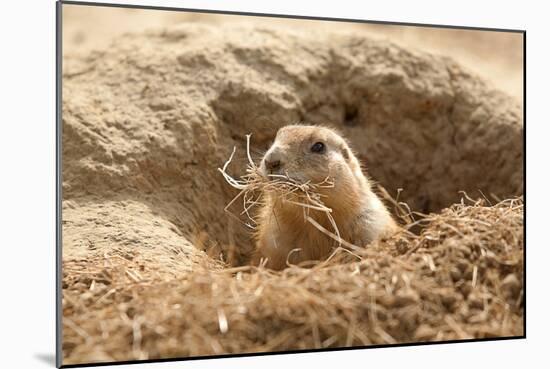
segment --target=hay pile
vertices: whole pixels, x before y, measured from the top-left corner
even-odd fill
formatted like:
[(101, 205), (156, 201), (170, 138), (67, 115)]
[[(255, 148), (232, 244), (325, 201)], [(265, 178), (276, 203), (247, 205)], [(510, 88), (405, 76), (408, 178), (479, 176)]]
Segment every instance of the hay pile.
[[(281, 273), (249, 267), (225, 268), (197, 268), (192, 272), (166, 282), (144, 265), (137, 265), (129, 258), (113, 254), (94, 260), (74, 260), (64, 264), (64, 351), (67, 363), (99, 361), (143, 359), (363, 345), (523, 335), (523, 205), (520, 198), (489, 206), (481, 204), (457, 205), (421, 220), (421, 235), (402, 234), (370, 246), (361, 256), (361, 260), (341, 260), (307, 269), (292, 266)], [(343, 253), (342, 259), (350, 258)]]
[[(108, 49), (63, 57), (62, 195), (63, 279), (63, 364), (75, 363), (277, 350), (522, 334), (523, 324), (523, 159), (521, 107), (515, 100), (498, 91), (450, 59), (413, 50), (363, 36), (322, 30), (309, 32), (254, 25), (218, 27), (186, 24), (119, 37)], [(235, 147), (244, 147), (244, 134), (253, 133), (252, 161), (256, 163), (281, 126), (296, 122), (332, 124), (344, 134), (367, 167), (370, 175), (392, 194), (403, 188), (400, 198), (414, 210), (432, 215), (416, 220), (416, 235), (405, 233), (373, 245), (356, 257), (344, 252), (327, 263), (308, 269), (293, 267), (279, 273), (245, 266), (253, 246), (249, 229), (222, 210), (239, 192), (229, 187), (218, 171)], [(468, 200), (461, 204), (460, 190), (481, 196), (480, 189), (496, 206)], [(227, 173), (237, 179), (248, 158), (240, 151)]]

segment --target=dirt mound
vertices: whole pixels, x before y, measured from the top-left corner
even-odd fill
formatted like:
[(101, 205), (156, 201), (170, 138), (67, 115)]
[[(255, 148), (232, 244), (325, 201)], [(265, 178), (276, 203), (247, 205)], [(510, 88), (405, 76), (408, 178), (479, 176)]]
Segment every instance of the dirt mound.
[[(294, 32), (273, 27), (185, 25), (121, 37), (107, 49), (63, 60), (63, 173), (64, 363), (89, 361), (328, 346), (522, 333), (521, 303), (522, 205), (444, 210), (477, 219), (474, 233), (429, 224), (424, 232), (437, 232), (410, 253), (399, 257), (391, 244), (370, 247), (368, 258), (343, 265), (331, 265), (314, 272), (295, 268), (278, 275), (266, 271), (235, 274), (223, 269), (220, 258), (235, 265), (243, 263), (252, 247), (247, 229), (224, 214), (223, 208), (235, 194), (217, 171), (235, 146), (243, 148), (245, 134), (251, 133), (257, 157), (265, 150), (279, 127), (296, 122), (331, 124), (342, 130), (367, 166), (369, 174), (393, 194), (403, 187), (402, 197), (415, 211), (438, 211), (460, 200), (459, 191), (500, 199), (523, 194), (523, 130), (520, 105), (448, 59), (345, 33)], [(398, 292), (415, 297), (399, 309), (377, 303), (383, 285), (388, 294), (401, 301)], [(456, 264), (455, 256), (471, 262), (449, 279), (436, 262), (441, 257), (446, 268)], [(489, 254), (498, 258), (483, 271), (479, 265), (473, 281), (470, 269)], [(514, 284), (512, 299), (502, 299), (501, 283)], [(452, 303), (441, 304), (438, 287), (455, 298)], [(275, 303), (286, 296), (296, 302), (291, 308)], [(423, 274), (418, 257), (435, 267)], [(245, 159), (243, 149), (234, 165), (236, 173)], [(470, 312), (470, 299), (480, 310), (478, 316)], [(386, 267), (369, 268), (382, 257)], [(499, 227), (504, 222), (513, 222), (511, 229)], [(288, 340), (288, 335), (304, 338), (298, 342)], [(407, 250), (417, 241), (403, 241)], [(402, 277), (407, 270), (417, 279)], [(454, 221), (453, 215), (442, 224)]]

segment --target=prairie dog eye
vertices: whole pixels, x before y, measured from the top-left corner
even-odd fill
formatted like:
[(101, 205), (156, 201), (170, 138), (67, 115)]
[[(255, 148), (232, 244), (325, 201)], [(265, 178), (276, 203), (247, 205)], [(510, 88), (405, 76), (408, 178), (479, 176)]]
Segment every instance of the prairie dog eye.
[(324, 143), (320, 142), (317, 142), (311, 146), (311, 151), (315, 153), (322, 153), (325, 151), (325, 147)]

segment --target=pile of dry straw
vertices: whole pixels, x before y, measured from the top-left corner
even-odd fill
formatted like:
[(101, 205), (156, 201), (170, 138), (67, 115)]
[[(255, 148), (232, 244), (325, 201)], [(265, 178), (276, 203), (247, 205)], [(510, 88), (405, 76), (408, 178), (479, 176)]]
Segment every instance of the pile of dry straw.
[[(243, 266), (230, 268), (221, 264), (196, 265), (193, 272), (182, 273), (179, 278), (167, 280), (157, 276), (153, 266), (136, 264), (133, 259), (122, 255), (105, 255), (102, 260), (75, 260), (65, 263), (63, 281), (64, 349), (65, 363), (145, 359), (351, 346), (522, 335), (524, 306), (523, 269), (523, 202), (521, 198), (505, 200), (495, 205), (469, 199), (465, 193), (462, 202), (435, 214), (421, 216), (408, 213), (408, 228), (415, 227), (415, 232), (402, 232), (391, 238), (351, 251), (344, 244), (329, 261), (307, 268), (292, 266), (279, 273), (260, 267)], [(250, 195), (243, 205), (255, 203)], [(249, 185), (236, 180), (235, 186)]]

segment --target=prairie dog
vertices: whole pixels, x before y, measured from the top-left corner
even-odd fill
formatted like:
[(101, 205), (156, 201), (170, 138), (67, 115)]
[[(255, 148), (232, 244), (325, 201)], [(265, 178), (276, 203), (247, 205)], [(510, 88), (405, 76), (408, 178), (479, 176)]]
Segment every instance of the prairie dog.
[[(319, 189), (324, 204), (332, 210), (332, 215), (343, 240), (361, 247), (377, 239), (393, 233), (399, 228), (383, 203), (371, 189), (371, 184), (362, 171), (360, 164), (344, 138), (330, 128), (307, 125), (288, 125), (279, 130), (273, 143), (262, 159), (259, 167), (261, 174), (270, 179), (275, 175), (284, 175), (300, 183), (320, 183), (328, 177), (333, 183), (333, 187)], [(261, 259), (267, 259), (266, 267), (279, 270), (286, 267), (287, 261), (294, 264), (311, 260), (321, 260), (329, 256), (331, 252), (337, 245), (337, 241), (322, 232), (304, 219), (304, 209), (297, 205), (284, 201), (276, 193), (264, 192), (265, 202), (259, 212), (256, 235), (256, 253), (253, 258), (253, 263), (257, 264)], [(332, 231), (331, 223), (323, 212), (313, 210), (308, 213), (313, 219), (325, 228)]]

